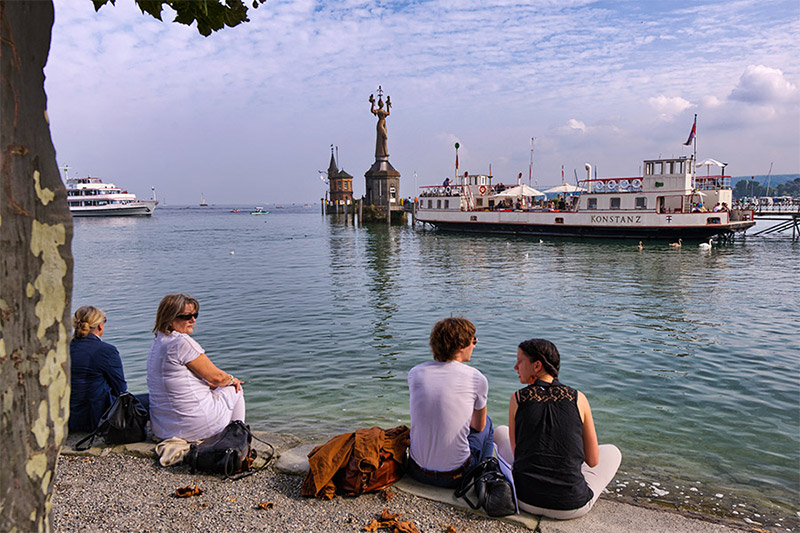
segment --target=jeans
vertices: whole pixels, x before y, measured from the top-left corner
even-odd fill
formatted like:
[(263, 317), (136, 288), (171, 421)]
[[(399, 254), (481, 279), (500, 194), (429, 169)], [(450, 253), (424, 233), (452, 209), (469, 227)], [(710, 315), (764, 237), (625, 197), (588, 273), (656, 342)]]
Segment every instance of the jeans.
[(491, 420), (487, 414), (486, 424), (483, 430), (479, 432), (471, 428), (468, 436), (468, 440), (471, 457), (471, 461), (462, 474), (458, 478), (444, 477), (439, 477), (427, 473), (417, 468), (414, 462), (409, 459), (409, 465), (408, 472), (412, 478), (422, 483), (434, 486), (448, 488), (459, 488), (463, 474), (483, 460), (493, 455), (493, 437), (494, 429)]

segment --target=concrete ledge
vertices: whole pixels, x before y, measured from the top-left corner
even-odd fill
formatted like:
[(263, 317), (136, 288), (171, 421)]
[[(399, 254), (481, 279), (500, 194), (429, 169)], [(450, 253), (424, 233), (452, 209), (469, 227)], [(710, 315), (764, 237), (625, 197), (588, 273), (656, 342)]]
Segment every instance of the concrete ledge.
[[(89, 434), (86, 433), (69, 434), (61, 448), (61, 454), (65, 455), (86, 456), (98, 456), (110, 453), (116, 453), (139, 457), (157, 459), (155, 448), (156, 443), (150, 434), (147, 441), (126, 444), (114, 445), (105, 444), (102, 438), (95, 438), (93, 446), (84, 451), (77, 451), (72, 448), (78, 441)], [(275, 449), (275, 458), (279, 458), (284, 451), (298, 447), (302, 441), (293, 435), (289, 434), (273, 433), (254, 431), (255, 436), (273, 445)], [(269, 447), (258, 440), (254, 439), (251, 446), (257, 450), (259, 457), (264, 457)]]
[[(472, 509), (462, 498), (456, 498), (453, 489), (435, 487), (418, 482), (409, 476), (404, 476), (401, 480), (394, 484), (393, 487), (416, 496), (430, 500), (441, 502), (480, 515), (487, 516), (483, 512)], [(538, 517), (524, 513), (494, 519), (506, 522), (529, 529), (534, 530), (539, 526), (540, 521)]]

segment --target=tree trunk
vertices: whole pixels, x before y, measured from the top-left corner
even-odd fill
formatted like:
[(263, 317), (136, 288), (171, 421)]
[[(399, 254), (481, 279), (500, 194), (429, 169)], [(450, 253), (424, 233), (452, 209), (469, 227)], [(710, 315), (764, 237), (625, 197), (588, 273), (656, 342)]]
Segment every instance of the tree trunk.
[(0, 409), (0, 448), (4, 465), (0, 468), (0, 531), (48, 531), (54, 471), (59, 449), (65, 437), (69, 408), (69, 371), (68, 352), (73, 263), (71, 252), (72, 220), (66, 201), (66, 192), (58, 170), (47, 117), (43, 70), (49, 50), (54, 11), (52, 1), (0, 0), (0, 195)]

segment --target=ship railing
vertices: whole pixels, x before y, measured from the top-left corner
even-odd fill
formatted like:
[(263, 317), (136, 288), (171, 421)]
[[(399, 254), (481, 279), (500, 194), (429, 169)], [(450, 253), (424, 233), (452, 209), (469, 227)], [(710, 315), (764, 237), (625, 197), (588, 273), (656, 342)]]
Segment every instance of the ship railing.
[(614, 177), (610, 178), (596, 178), (581, 180), (578, 182), (580, 187), (586, 188), (586, 192), (595, 193), (637, 192), (642, 190), (643, 181), (643, 177)]
[(731, 177), (724, 175), (716, 175), (712, 176), (695, 176), (694, 181), (694, 188), (698, 190), (710, 190), (727, 189), (731, 188)]

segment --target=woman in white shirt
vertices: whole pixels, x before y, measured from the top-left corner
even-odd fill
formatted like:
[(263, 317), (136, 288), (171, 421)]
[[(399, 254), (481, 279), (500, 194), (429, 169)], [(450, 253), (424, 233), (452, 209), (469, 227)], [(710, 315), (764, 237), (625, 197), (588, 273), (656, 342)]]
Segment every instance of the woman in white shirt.
[(147, 366), (147, 383), (150, 395), (150, 415), (153, 434), (160, 439), (178, 437), (188, 441), (195, 441), (205, 439), (218, 433), (234, 420), (244, 421), (245, 406), (242, 388), (243, 382), (215, 366), (204, 352), (203, 348), (189, 335), (194, 332), (199, 309), (198, 301), (185, 294), (169, 294), (160, 301), (153, 331), (156, 337), (150, 349)]

